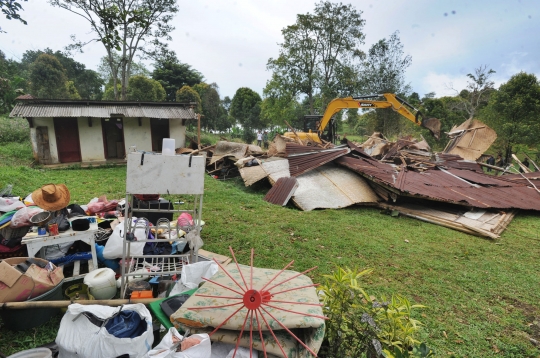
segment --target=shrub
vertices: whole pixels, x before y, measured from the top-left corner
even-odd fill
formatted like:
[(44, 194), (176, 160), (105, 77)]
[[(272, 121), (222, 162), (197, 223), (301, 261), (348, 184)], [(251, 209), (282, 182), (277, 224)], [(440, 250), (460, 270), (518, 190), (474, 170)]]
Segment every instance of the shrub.
[(0, 144), (4, 144), (14, 142), (21, 143), (25, 142), (29, 142), (29, 134), (30, 132), (28, 123), (25, 119), (21, 118), (16, 118), (0, 117)]
[(413, 309), (425, 307), (421, 305), (413, 305), (405, 297), (394, 294), (388, 302), (384, 297), (380, 301), (366, 293), (359, 283), (360, 278), (371, 273), (371, 269), (359, 271), (338, 267), (331, 275), (323, 275), (323, 283), (319, 288), (319, 293), (323, 299), (323, 311), (329, 319), (326, 324), (326, 338), (328, 345), (327, 352), (320, 352), (328, 357), (377, 357), (381, 356), (390, 357), (427, 356), (431, 354), (429, 349), (414, 337), (421, 323), (411, 317)]

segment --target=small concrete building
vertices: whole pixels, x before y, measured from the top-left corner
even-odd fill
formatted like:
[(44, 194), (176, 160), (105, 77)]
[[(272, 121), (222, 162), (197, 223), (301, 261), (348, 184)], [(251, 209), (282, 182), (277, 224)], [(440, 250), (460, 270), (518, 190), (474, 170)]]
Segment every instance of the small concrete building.
[(26, 118), (30, 127), (30, 136), (35, 159), (39, 163), (45, 165), (64, 163), (80, 163), (87, 164), (123, 161), (130, 146), (135, 146), (140, 150), (160, 152), (163, 138), (174, 138), (176, 148), (185, 146), (186, 121), (197, 117), (190, 104), (170, 102), (91, 101), (87, 100), (42, 100), (27, 95), (17, 98), (18, 102), (9, 116)]

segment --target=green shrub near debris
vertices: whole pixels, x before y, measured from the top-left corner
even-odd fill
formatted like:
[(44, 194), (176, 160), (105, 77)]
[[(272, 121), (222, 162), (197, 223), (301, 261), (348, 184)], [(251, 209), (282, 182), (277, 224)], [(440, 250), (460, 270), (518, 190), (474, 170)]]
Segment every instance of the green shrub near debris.
[(323, 275), (323, 283), (319, 288), (319, 293), (323, 300), (323, 313), (330, 319), (326, 322), (325, 351), (321, 351), (321, 355), (328, 358), (347, 357), (377, 357), (381, 356), (392, 357), (402, 357), (407, 356), (426, 357), (434, 353), (417, 339), (417, 332), (422, 324), (413, 317), (415, 310), (426, 306), (411, 303), (407, 298), (394, 293), (388, 302), (384, 296), (379, 300), (373, 296), (369, 295), (360, 283), (361, 278), (371, 273), (373, 269), (368, 269), (360, 271), (347, 268), (338, 267), (329, 275)]
[(0, 145), (3, 145), (7, 143), (14, 142), (22, 143), (23, 142), (29, 142), (30, 138), (29, 135), (30, 131), (28, 123), (24, 118), (14, 118), (4, 117), (0, 116)]

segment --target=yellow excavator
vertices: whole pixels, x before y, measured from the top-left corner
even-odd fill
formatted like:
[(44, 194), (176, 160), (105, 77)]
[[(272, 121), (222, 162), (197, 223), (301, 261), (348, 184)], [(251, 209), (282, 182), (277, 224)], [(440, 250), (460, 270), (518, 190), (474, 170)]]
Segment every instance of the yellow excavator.
[[(336, 137), (336, 125), (332, 118), (336, 113), (343, 109), (352, 108), (370, 109), (373, 108), (391, 108), (414, 123), (427, 129), (431, 132), (437, 140), (440, 136), (440, 130), (441, 124), (439, 120), (435, 118), (424, 118), (420, 111), (404, 100), (394, 94), (388, 93), (357, 97), (336, 98), (329, 103), (323, 115), (309, 115), (304, 117), (304, 132), (286, 132), (283, 136), (294, 139), (297, 138), (308, 144), (311, 143), (322, 143), (322, 140), (334, 142)], [(384, 97), (385, 100), (380, 99)]]

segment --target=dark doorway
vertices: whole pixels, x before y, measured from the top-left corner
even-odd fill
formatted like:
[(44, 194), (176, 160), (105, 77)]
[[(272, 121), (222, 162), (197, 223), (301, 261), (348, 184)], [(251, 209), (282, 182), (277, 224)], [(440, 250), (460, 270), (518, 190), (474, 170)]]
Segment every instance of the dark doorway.
[(77, 118), (54, 118), (54, 126), (59, 160), (61, 163), (80, 162), (81, 158), (80, 143), (79, 139), (78, 124)]
[(151, 129), (152, 151), (158, 152), (162, 152), (162, 146), (163, 138), (169, 138), (170, 133), (169, 130), (169, 119), (157, 119), (154, 118), (150, 119)]
[(105, 119), (102, 119), (102, 129), (104, 146), (105, 159), (124, 158), (125, 154), (124, 138), (123, 129), (123, 122), (122, 118), (109, 118)]

